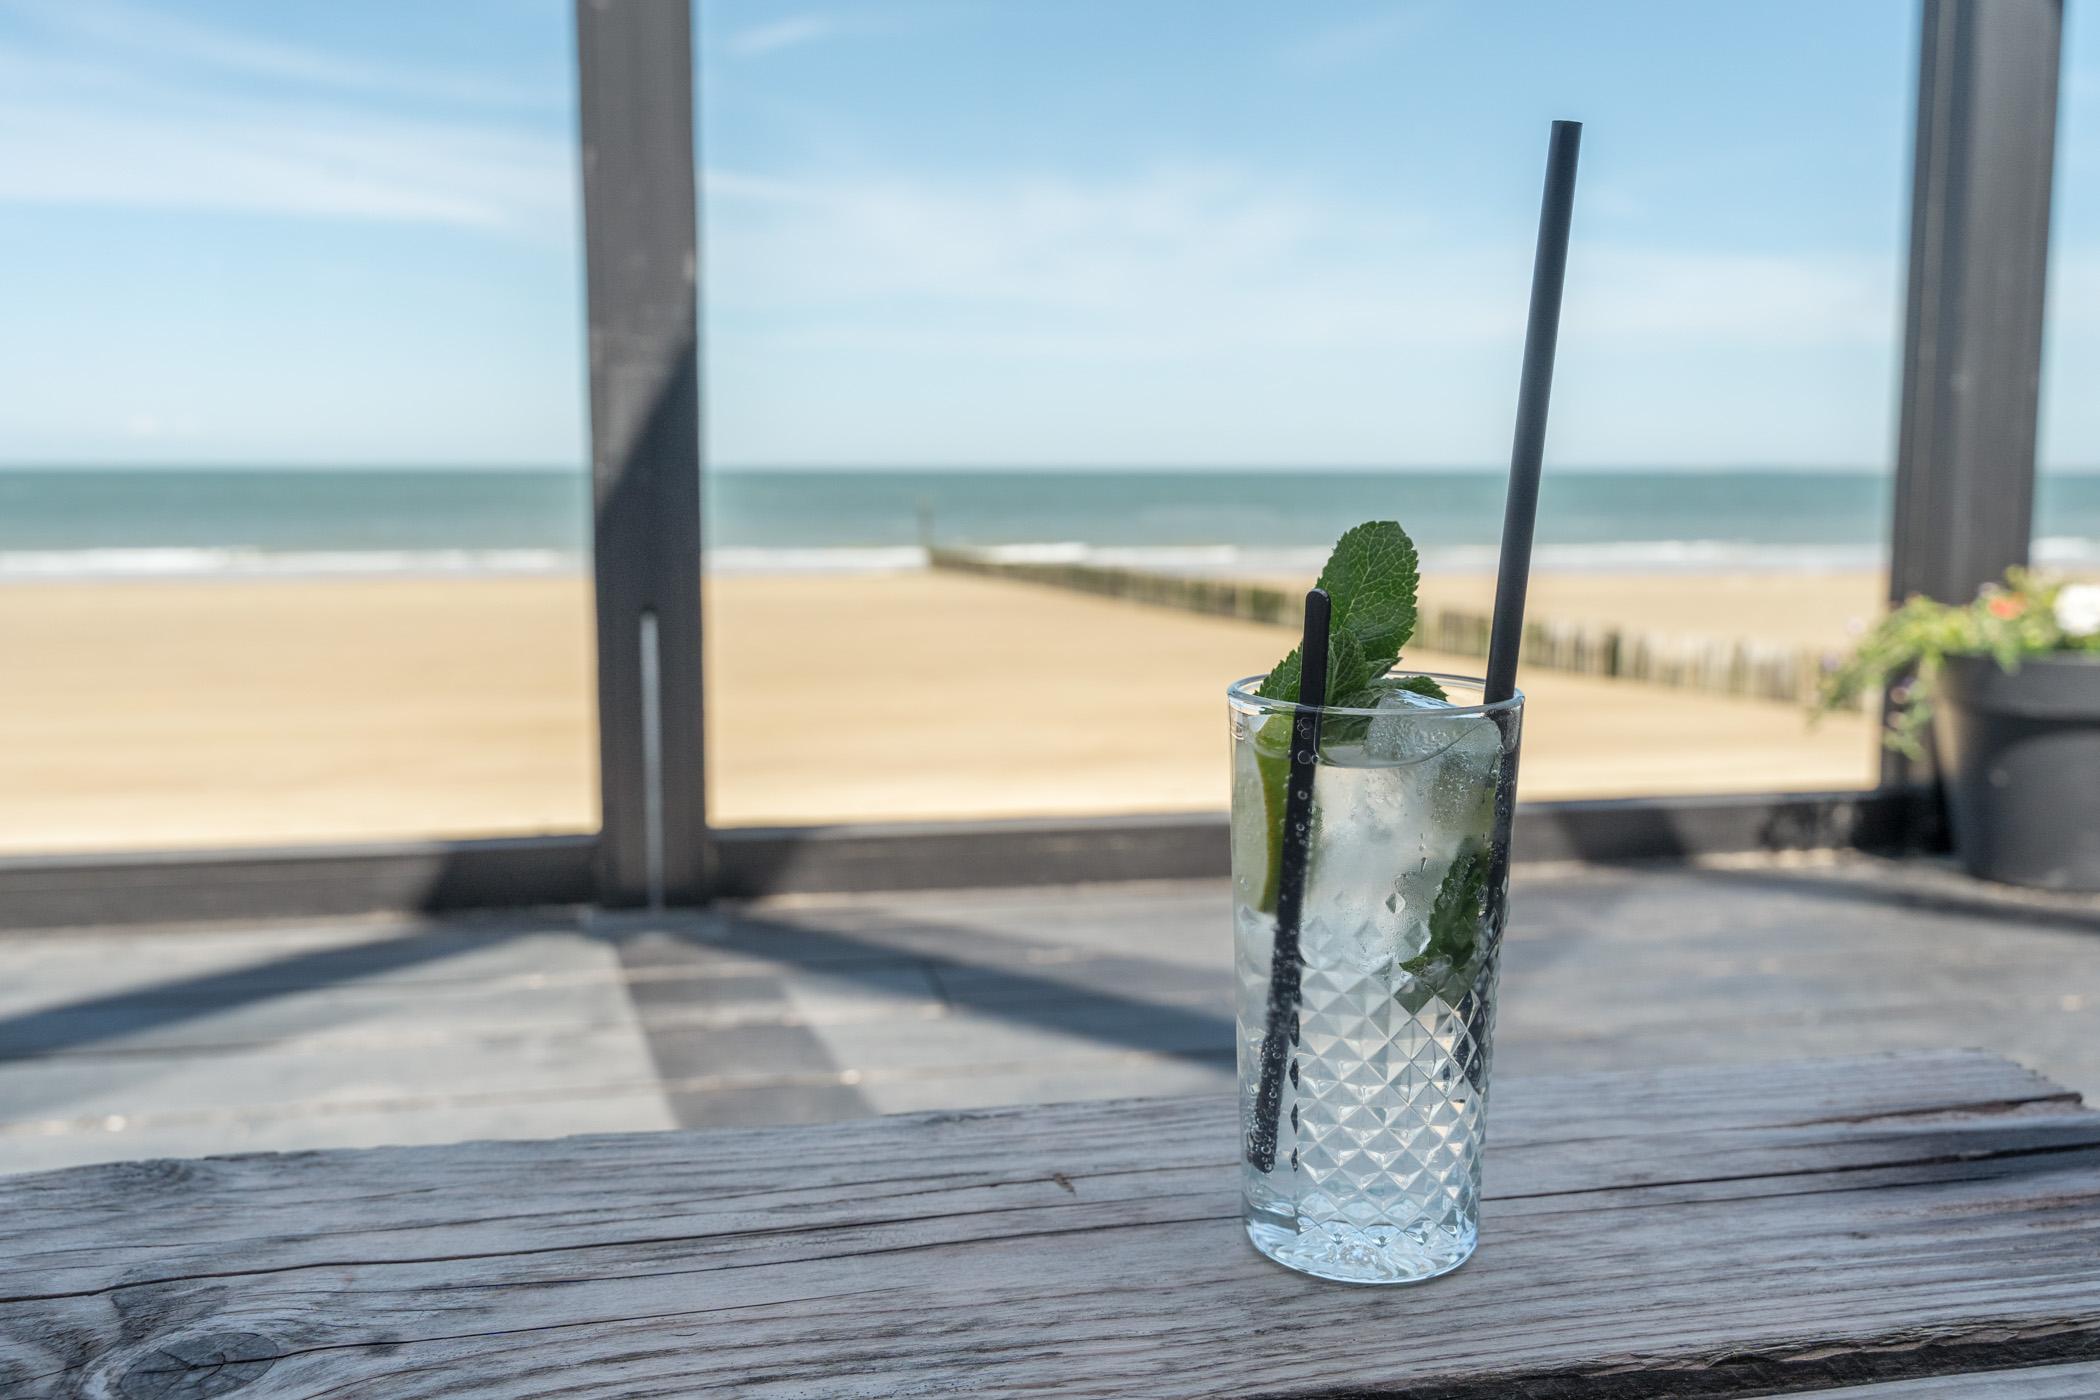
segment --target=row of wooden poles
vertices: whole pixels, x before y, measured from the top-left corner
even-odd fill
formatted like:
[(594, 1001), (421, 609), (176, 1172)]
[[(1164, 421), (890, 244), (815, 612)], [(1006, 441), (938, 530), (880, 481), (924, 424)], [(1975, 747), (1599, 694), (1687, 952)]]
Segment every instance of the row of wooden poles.
[[(1836, 656), (1819, 650), (1743, 640), (1643, 634), (1622, 628), (1537, 619), (1526, 624), (1521, 654), (1524, 666), (1626, 680), (1668, 688), (1805, 705), (1812, 703)], [(1182, 576), (1089, 563), (1016, 560), (965, 548), (937, 547), (928, 550), (932, 567), (1043, 585), (1200, 614), (1234, 617), (1282, 626), (1296, 626), (1302, 596), (1286, 589), (1254, 582)], [(1486, 612), (1446, 609), (1426, 613), (1418, 622), (1414, 643), (1424, 649), (1467, 657), (1487, 656), (1491, 619)]]

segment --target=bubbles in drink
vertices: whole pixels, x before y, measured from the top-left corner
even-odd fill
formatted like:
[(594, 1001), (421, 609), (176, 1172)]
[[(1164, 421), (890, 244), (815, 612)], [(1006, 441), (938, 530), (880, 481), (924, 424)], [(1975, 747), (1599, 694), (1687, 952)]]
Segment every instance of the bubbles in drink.
[[(1299, 1011), (1271, 1170), (1246, 1169), (1249, 1230), (1261, 1248), (1299, 1268), (1335, 1279), (1419, 1277), (1447, 1268), (1471, 1248), (1477, 1200), (1482, 1078), (1487, 1030), (1483, 1000), (1473, 991), (1490, 973), (1492, 939), (1454, 936), (1448, 891), (1458, 866), (1490, 844), (1505, 738), (1495, 719), (1395, 688), (1370, 719), (1330, 724), (1322, 739), (1299, 935)], [(1258, 1060), (1268, 1002), (1274, 917), (1243, 907), (1237, 913), (1243, 1082)]]
[(1459, 734), (1449, 718), (1425, 720), (1424, 712), (1449, 711), (1449, 702), (1402, 689), (1391, 689), (1378, 701), (1376, 716), (1371, 720), (1364, 747), (1368, 759), (1388, 764), (1419, 762), (1440, 754)]

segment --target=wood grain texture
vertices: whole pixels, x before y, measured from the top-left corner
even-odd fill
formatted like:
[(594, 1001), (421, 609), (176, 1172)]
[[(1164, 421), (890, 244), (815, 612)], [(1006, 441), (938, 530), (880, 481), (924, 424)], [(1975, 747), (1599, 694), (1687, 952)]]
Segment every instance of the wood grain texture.
[(1812, 1393), (1797, 1400), (2091, 1400), (2100, 1394), (2100, 1363), (1930, 1377)]
[(1983, 1054), (1937, 1053), (1844, 1061), (1510, 1081), (1497, 1089), (1482, 1253), (1459, 1274), (1416, 1290), (1367, 1290), (1312, 1283), (1255, 1257), (1237, 1226), (1233, 1106), (1222, 1097), (930, 1114), (826, 1126), (109, 1165), (0, 1181), (0, 1393), (12, 1398), (206, 1396), (493, 1400), (532, 1396), (884, 1397), (937, 1395), (1435, 1397), (1748, 1396), (1894, 1382), (1939, 1374), (2100, 1362), (2100, 1118), (2040, 1077)]

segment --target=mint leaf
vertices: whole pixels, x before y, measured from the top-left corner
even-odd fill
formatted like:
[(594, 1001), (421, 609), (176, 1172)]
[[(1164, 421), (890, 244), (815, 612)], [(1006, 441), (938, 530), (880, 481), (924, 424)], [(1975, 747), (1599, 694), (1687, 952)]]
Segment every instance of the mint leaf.
[(1382, 678), (1375, 676), (1359, 688), (1335, 694), (1330, 692), (1327, 702), (1329, 708), (1370, 710), (1378, 708), (1379, 704), (1396, 691), (1409, 692), (1448, 703), (1448, 695), (1433, 678), (1423, 675)]
[(1423, 955), (1405, 965), (1412, 972), (1430, 959), (1441, 958), (1457, 967), (1469, 961), (1476, 948), (1485, 914), (1485, 897), (1490, 855), (1485, 844), (1471, 839), (1462, 844), (1442, 882), (1429, 918), (1429, 941)]
[[(1323, 753), (1331, 753), (1337, 746), (1359, 744), (1367, 737), (1372, 720), (1369, 715), (1347, 714), (1331, 714), (1325, 717), (1321, 733)], [(1330, 700), (1330, 707), (1351, 710), (1374, 710), (1389, 689), (1374, 683)]]
[(1417, 1015), (1433, 995), (1456, 1007), (1471, 992), (1488, 950), (1483, 935), (1487, 911), (1487, 883), (1491, 865), (1489, 848), (1484, 841), (1469, 839), (1463, 843), (1443, 879), (1429, 917), (1429, 938), (1424, 952), (1402, 964), (1413, 982), (1398, 993), (1399, 1000)]
[(1352, 633), (1365, 656), (1380, 659), (1396, 656), (1412, 635), (1416, 624), (1419, 563), (1416, 547), (1397, 522), (1381, 521), (1361, 524), (1342, 535), (1317, 582), (1333, 599), (1333, 631)]
[[(1335, 630), (1330, 635), (1325, 704), (1331, 706), (1343, 703), (1337, 696), (1357, 694), (1365, 688), (1372, 676), (1372, 665), (1353, 635)], [(1255, 693), (1264, 698), (1297, 702), (1301, 699), (1302, 661), (1299, 647), (1294, 649), (1271, 671)]]
[[(1396, 522), (1367, 522), (1346, 532), (1339, 540), (1317, 582), (1328, 592), (1332, 603), (1327, 696), (1329, 705), (1346, 703), (1339, 697), (1356, 695), (1391, 666), (1400, 649), (1412, 635), (1417, 620), (1418, 556), (1412, 541)], [(1256, 693), (1266, 699), (1299, 700), (1302, 661), (1296, 648), (1266, 676)]]
[[(1264, 720), (1255, 742), (1255, 758), (1263, 796), (1267, 829), (1270, 873), (1263, 882), (1264, 897), (1258, 906), (1263, 913), (1273, 909), (1281, 847), (1284, 800), (1290, 765), (1292, 716), (1277, 713)], [(1355, 638), (1347, 632), (1330, 632), (1326, 705), (1357, 705), (1367, 689), (1375, 666), (1365, 658)], [(1264, 698), (1298, 702), (1301, 694), (1302, 660), (1299, 648), (1295, 648), (1269, 673), (1256, 693)], [(1337, 720), (1329, 724), (1322, 740), (1332, 743), (1344, 726)], [(1375, 668), (1382, 671), (1389, 662), (1379, 662)]]
[[(1353, 708), (1373, 708), (1381, 693), (1370, 685), (1393, 666), (1400, 648), (1412, 634), (1417, 617), (1418, 557), (1411, 540), (1396, 522), (1368, 522), (1343, 534), (1318, 580), (1332, 602), (1328, 650), (1326, 705)], [(1265, 807), (1269, 876), (1263, 880), (1262, 912), (1272, 909), (1282, 838), (1282, 796), (1289, 777), (1290, 718), (1276, 714), (1263, 723), (1255, 755)], [(1296, 703), (1300, 700), (1303, 660), (1296, 647), (1263, 678), (1255, 693), (1262, 698)], [(1329, 743), (1343, 737), (1360, 738), (1369, 721), (1352, 717), (1324, 736)]]

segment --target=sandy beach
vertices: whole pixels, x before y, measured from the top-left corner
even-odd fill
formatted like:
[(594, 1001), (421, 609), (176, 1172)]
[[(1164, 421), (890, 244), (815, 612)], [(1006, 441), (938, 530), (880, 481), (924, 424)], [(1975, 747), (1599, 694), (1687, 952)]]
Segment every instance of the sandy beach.
[[(596, 824), (588, 583), (574, 576), (37, 583), (0, 587), (0, 851), (41, 851), (319, 842), (584, 830)], [(726, 576), (709, 581), (710, 799), (717, 823), (738, 824), (1216, 809), (1225, 801), (1223, 684), (1268, 665), (1289, 646), (1281, 629), (1153, 609), (1010, 582), (911, 572), (877, 575)], [(1523, 789), (1528, 798), (1857, 786), (1870, 781), (1875, 754), (1865, 719), (1845, 716), (1810, 729), (1794, 708), (1537, 671), (1530, 674)], [(1650, 630), (1837, 644), (1849, 618), (1871, 613), (1879, 585), (1871, 575), (1569, 575), (1536, 580), (1533, 615), (1637, 623)], [(1460, 576), (1429, 581), (1425, 600), (1457, 607), (1486, 596), (1487, 580)], [(1408, 661), (1424, 669), (1478, 671), (1478, 662), (1417, 652)]]
[[(1740, 638), (1814, 648), (1843, 648), (1854, 630), (1879, 616), (1884, 606), (1885, 577), (1875, 570), (1618, 574), (1578, 572), (1539, 573), (1531, 582), (1527, 602), (1530, 615), (1568, 623), (1619, 626), (1650, 634), (1734, 640)], [(1423, 607), (1492, 611), (1494, 576), (1484, 573), (1425, 575), (1422, 587)]]

